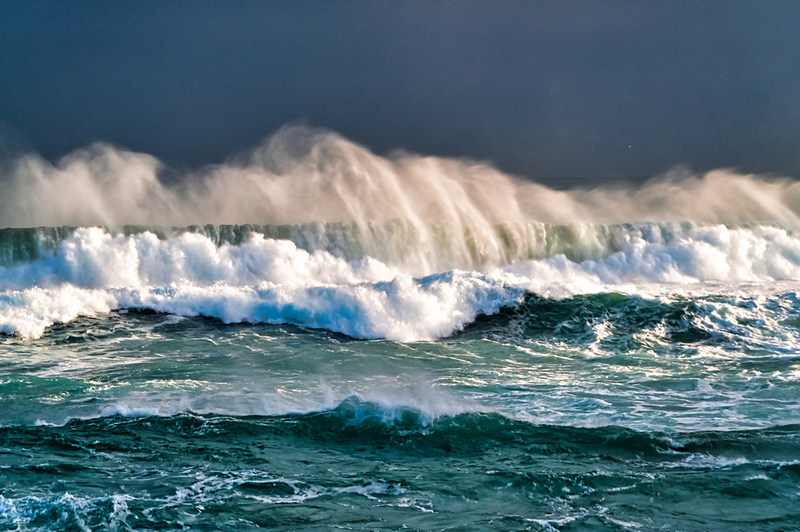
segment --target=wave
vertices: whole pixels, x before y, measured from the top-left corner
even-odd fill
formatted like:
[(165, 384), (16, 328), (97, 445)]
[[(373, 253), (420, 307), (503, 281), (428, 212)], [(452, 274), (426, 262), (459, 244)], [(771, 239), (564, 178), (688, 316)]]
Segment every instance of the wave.
[(483, 163), (398, 153), (383, 158), (331, 132), (301, 127), (283, 128), (260, 147), (229, 162), (167, 180), (159, 160), (101, 144), (70, 154), (55, 166), (30, 153), (4, 163), (0, 172), (4, 192), (0, 201), (0, 249), (0, 332), (36, 338), (50, 325), (116, 309), (137, 308), (188, 316), (201, 314), (228, 322), (283, 323), (331, 330), (359, 338), (384, 338), (401, 341), (428, 340), (449, 336), (477, 318), (519, 304), (529, 291), (549, 298), (618, 291), (642, 295), (681, 291), (698, 283), (760, 283), (800, 280), (800, 183), (718, 171), (700, 177), (677, 172), (638, 186), (559, 191), (509, 176)]
[(176, 528), (191, 526), (236, 530), (244, 527), (301, 530), (319, 529), (321, 523), (345, 528), (362, 527), (365, 521), (398, 529), (410, 521), (444, 529), (456, 520), (469, 528), (540, 529), (587, 527), (663, 529), (679, 529), (692, 502), (714, 500), (711, 513), (692, 514), (692, 521), (711, 528), (750, 523), (767, 514), (769, 529), (784, 530), (796, 522), (796, 511), (784, 501), (794, 498), (799, 474), (797, 424), (750, 431), (683, 433), (640, 432), (617, 427), (579, 428), (530, 424), (496, 414), (464, 413), (421, 424), (416, 409), (398, 408), (387, 422), (382, 406), (350, 398), (328, 410), (294, 415), (241, 417), (184, 413), (168, 417), (110, 417), (73, 421), (64, 426), (0, 427), (0, 440), (10, 449), (33, 449), (37, 451), (11, 453), (2, 473), (9, 486), (0, 496), (0, 522), (4, 527), (42, 530)]
[[(559, 225), (540, 223), (496, 224), (485, 228), (427, 223), (422, 233), (411, 221), (393, 220), (388, 222), (348, 223), (331, 223), (319, 222), (291, 225), (211, 225), (179, 227), (139, 226), (106, 227), (101, 229), (110, 235), (127, 237), (150, 233), (163, 242), (189, 233), (204, 236), (217, 247), (242, 245), (259, 238), (290, 241), (299, 249), (312, 253), (322, 251), (348, 261), (370, 258), (401, 268), (406, 272), (422, 275), (456, 269), (484, 270), (521, 261), (545, 259), (561, 255), (573, 262), (604, 259), (617, 252), (646, 244), (679, 245), (701, 240), (718, 248), (729, 240), (730, 244), (719, 252), (726, 253), (735, 246), (747, 255), (753, 256), (750, 248), (773, 244), (784, 245), (776, 250), (794, 262), (799, 225), (778, 223), (712, 225), (689, 222), (677, 223), (660, 223), (646, 222), (606, 225), (590, 223)], [(62, 226), (58, 227), (0, 228), (0, 266), (9, 266), (41, 259), (58, 252), (62, 243), (74, 235), (79, 227)]]
[[(186, 316), (204, 315), (228, 322), (285, 323), (340, 332), (358, 338), (384, 338), (401, 341), (433, 339), (451, 335), (476, 319), (522, 303), (528, 292), (547, 297), (567, 297), (587, 293), (620, 292), (652, 296), (661, 293), (685, 293), (696, 283), (743, 283), (761, 283), (768, 292), (768, 283), (800, 280), (800, 236), (793, 228), (775, 224), (712, 225), (708, 224), (639, 223), (614, 226), (526, 226), (532, 237), (521, 242), (509, 241), (505, 250), (527, 249), (520, 257), (484, 262), (470, 256), (454, 259), (449, 248), (425, 247), (426, 256), (419, 257), (403, 231), (381, 232), (382, 251), (365, 251), (361, 233), (348, 226), (203, 226), (186, 230), (129, 228), (115, 232), (98, 228), (51, 228), (4, 230), (0, 246), (12, 264), (0, 267), (0, 332), (38, 337), (50, 325), (121, 308), (146, 309)], [(288, 232), (289, 239), (267, 238), (259, 229), (277, 236)], [(303, 250), (291, 238), (309, 248)]]
[(442, 223), (482, 231), (493, 224), (539, 222), (561, 225), (579, 222), (607, 224), (641, 221), (689, 221), (715, 223), (758, 221), (800, 221), (800, 183), (786, 179), (766, 178), (720, 170), (698, 177), (685, 170), (674, 170), (643, 185), (560, 191), (501, 173), (486, 163), (424, 156), (398, 152), (384, 158), (330, 131), (294, 126), (281, 129), (259, 147), (224, 164), (182, 173), (170, 179), (162, 177), (168, 170), (154, 157), (99, 144), (71, 153), (54, 165), (31, 153), (6, 161), (0, 168), (4, 193), (0, 198), (0, 227), (71, 226), (138, 224), (168, 226), (186, 226), (194, 224), (299, 224), (321, 220), (330, 223), (408, 221), (423, 235), (428, 223)]
[[(575, 224), (564, 226), (538, 223), (498, 224), (481, 229), (444, 224), (427, 224), (422, 232), (410, 221), (393, 220), (388, 222), (348, 223), (331, 223), (319, 222), (291, 225), (211, 225), (168, 228), (156, 226), (125, 226), (101, 229), (112, 235), (129, 236), (150, 232), (163, 241), (188, 233), (206, 236), (217, 248), (226, 245), (239, 246), (255, 238), (291, 241), (298, 248), (310, 253), (321, 251), (349, 261), (368, 257), (401, 267), (406, 271), (427, 274), (456, 268), (467, 269), (484, 269), (523, 260), (540, 259), (562, 254), (573, 261), (603, 258), (620, 249), (638, 228), (632, 224), (606, 226), (595, 224)], [(79, 227), (62, 226), (58, 227), (0, 228), (0, 266), (11, 266), (44, 258), (58, 251), (60, 244), (72, 236)], [(659, 229), (666, 240), (680, 235), (681, 227), (664, 224)]]
[[(216, 439), (223, 436), (241, 441), (276, 436), (323, 441), (331, 445), (394, 445), (413, 454), (449, 454), (468, 455), (498, 448), (523, 448), (538, 454), (598, 454), (624, 460), (654, 459), (683, 467), (696, 467), (694, 461), (712, 456), (736, 458), (734, 465), (754, 462), (761, 463), (795, 465), (799, 445), (796, 436), (800, 430), (799, 425), (786, 425), (753, 430), (685, 432), (645, 432), (617, 426), (583, 427), (538, 424), (492, 412), (441, 413), (433, 418), (416, 407), (376, 403), (352, 395), (329, 409), (271, 416), (237, 416), (183, 412), (158, 417), (143, 412), (109, 413), (102, 417), (71, 420), (62, 426), (16, 426), (0, 427), (0, 432), (12, 445), (23, 445), (26, 440), (50, 433), (56, 438), (63, 432), (79, 438), (81, 434), (93, 435), (103, 432), (121, 435), (148, 432), (169, 433), (186, 437)], [(719, 460), (719, 467), (730, 467), (731, 461)]]

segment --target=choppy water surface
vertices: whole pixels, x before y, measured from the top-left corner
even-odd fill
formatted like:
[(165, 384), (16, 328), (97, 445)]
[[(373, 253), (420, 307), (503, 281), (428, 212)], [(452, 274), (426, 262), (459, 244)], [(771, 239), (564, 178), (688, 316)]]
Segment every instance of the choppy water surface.
[(55, 166), (32, 153), (4, 163), (0, 211), (0, 268), (0, 529), (11, 530), (543, 530), (798, 530), (800, 522), (800, 183), (718, 171), (701, 177), (676, 174), (638, 186), (559, 191), (513, 178), (482, 164), (403, 154), (382, 158), (329, 132), (287, 127), (249, 155), (164, 182), (157, 159), (100, 144), (71, 154)]
[(717, 296), (650, 299), (613, 292), (553, 300), (529, 294), (517, 305), (477, 319), (460, 332), (434, 342), (361, 341), (332, 332), (281, 325), (224, 324), (214, 319), (123, 310), (53, 326), (38, 340), (7, 337), (1, 347), (0, 409), (3, 413), (0, 521), (8, 529), (241, 529), (262, 527), (287, 530), (464, 529), (527, 530), (643, 529), (690, 530), (750, 527), (766, 530), (790, 530), (800, 518), (800, 414), (797, 340), (800, 303), (792, 291), (754, 298)]

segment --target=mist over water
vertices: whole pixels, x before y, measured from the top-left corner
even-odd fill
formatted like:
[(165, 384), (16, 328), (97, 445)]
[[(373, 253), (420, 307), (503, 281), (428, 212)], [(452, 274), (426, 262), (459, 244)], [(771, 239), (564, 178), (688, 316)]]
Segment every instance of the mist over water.
[(477, 318), (520, 303), (527, 291), (553, 298), (613, 290), (645, 295), (708, 292), (703, 283), (776, 283), (800, 279), (800, 234), (797, 229), (800, 183), (718, 171), (699, 177), (678, 170), (639, 186), (616, 185), (603, 188), (559, 191), (503, 174), (486, 164), (401, 153), (382, 158), (330, 131), (294, 126), (280, 130), (260, 147), (228, 162), (163, 182), (164, 167), (155, 158), (100, 144), (72, 153), (54, 166), (34, 154), (23, 154), (6, 164), (5, 192), (0, 198), (0, 224), (13, 227), (0, 230), (0, 332), (38, 338), (51, 325), (119, 309), (136, 308), (187, 316), (204, 315), (232, 323), (286, 323), (341, 332), (354, 337), (414, 341), (447, 337)]
[(403, 220), (420, 227), (433, 221), (480, 229), (496, 223), (539, 222), (557, 224), (587, 222), (608, 224), (641, 221), (688, 221), (715, 223), (758, 221), (796, 222), (800, 213), (800, 184), (788, 179), (764, 178), (720, 169), (699, 177), (679, 168), (641, 185), (616, 185), (600, 188), (560, 191), (504, 174), (485, 163), (396, 152), (384, 158), (332, 132), (293, 125), (280, 130), (259, 147), (226, 163), (183, 174), (167, 183), (158, 178), (166, 169), (155, 157), (99, 143), (70, 154), (54, 165), (35, 154), (24, 154), (5, 163), (2, 178), (4, 193), (0, 198), (0, 227), (117, 225), (184, 226), (195, 224), (293, 224), (316, 221), (361, 223)]
[(558, 191), (502, 173), (487, 164), (402, 153), (378, 156), (330, 131), (287, 126), (249, 154), (178, 176), (153, 157), (99, 144), (74, 152), (54, 165), (26, 151), (2, 163), (0, 206), (0, 449), (0, 520), (0, 528), (24, 530), (161, 529), (397, 530), (403, 527), (421, 530), (670, 530), (791, 529), (800, 518), (798, 438), (800, 423), (800, 187), (796, 181), (716, 171), (700, 176), (678, 169), (644, 184)]

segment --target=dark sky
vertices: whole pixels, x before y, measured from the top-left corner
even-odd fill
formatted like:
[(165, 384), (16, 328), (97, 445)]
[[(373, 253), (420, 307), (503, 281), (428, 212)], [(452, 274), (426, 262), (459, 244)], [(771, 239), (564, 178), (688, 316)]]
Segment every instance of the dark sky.
[(6, 0), (0, 4), (0, 122), (23, 137), (50, 160), (97, 140), (156, 155), (177, 168), (218, 162), (261, 141), (280, 126), (297, 121), (334, 130), (382, 154), (399, 147), (412, 152), (492, 161), (500, 169), (556, 186), (656, 175), (680, 163), (699, 171), (731, 166), (745, 171), (800, 176), (800, 2), (790, 1), (469, 1), (141, 1), (100, 2)]

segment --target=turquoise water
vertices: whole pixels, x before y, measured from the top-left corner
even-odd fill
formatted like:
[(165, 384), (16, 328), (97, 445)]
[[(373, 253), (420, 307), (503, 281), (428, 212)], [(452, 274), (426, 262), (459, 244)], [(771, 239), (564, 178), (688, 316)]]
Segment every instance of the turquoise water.
[(800, 530), (800, 183), (717, 170), (700, 177), (680, 170), (636, 187), (622, 185), (561, 191), (507, 176), (487, 164), (398, 153), (382, 158), (332, 132), (287, 126), (250, 152), (220, 164), (163, 178), (165, 166), (154, 157), (96, 143), (53, 164), (30, 152), (0, 161), (0, 471), (0, 530), (40, 531), (135, 530), (537, 530), (549, 532), (575, 530)]
[(0, 443), (0, 525), (11, 530), (161, 529), (390, 530), (790, 530), (800, 521), (800, 404), (798, 391), (800, 300), (794, 291), (780, 291), (770, 296), (715, 295), (650, 298), (613, 292), (554, 299), (527, 293), (519, 303), (477, 318), (461, 330), (435, 341), (359, 340), (339, 333), (284, 324), (227, 324), (212, 318), (122, 309), (51, 326), (39, 338), (4, 337), (0, 354)]

